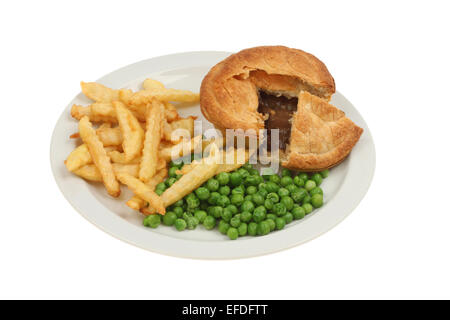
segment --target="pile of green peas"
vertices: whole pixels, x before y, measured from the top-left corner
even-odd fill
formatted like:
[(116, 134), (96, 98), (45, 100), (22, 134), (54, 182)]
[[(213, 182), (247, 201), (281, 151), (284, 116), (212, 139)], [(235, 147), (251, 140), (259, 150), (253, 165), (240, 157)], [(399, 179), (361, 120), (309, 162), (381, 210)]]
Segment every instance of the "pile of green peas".
[[(323, 191), (320, 187), (324, 178), (330, 174), (328, 170), (316, 173), (295, 173), (285, 168), (281, 170), (281, 177), (277, 174), (261, 175), (251, 164), (247, 163), (237, 170), (230, 172), (223, 172), (208, 180), (200, 187), (180, 200), (168, 207), (165, 215), (148, 215), (143, 222), (144, 226), (155, 228), (162, 224), (169, 226), (173, 226), (179, 231), (195, 229), (200, 223), (208, 230), (218, 228), (219, 232), (234, 240), (241, 236), (257, 236), (266, 235), (273, 231), (282, 229), (294, 220), (302, 219), (316, 208), (320, 208), (323, 204)], [(170, 162), (169, 177), (163, 182), (156, 186), (155, 192), (160, 195), (182, 176), (175, 172), (183, 166), (182, 162)]]

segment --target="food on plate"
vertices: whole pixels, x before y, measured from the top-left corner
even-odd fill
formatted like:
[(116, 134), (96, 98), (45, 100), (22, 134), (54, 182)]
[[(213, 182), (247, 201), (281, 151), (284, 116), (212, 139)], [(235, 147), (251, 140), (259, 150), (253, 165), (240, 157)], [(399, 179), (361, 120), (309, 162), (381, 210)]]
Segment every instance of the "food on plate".
[(119, 94), (118, 90), (111, 89), (101, 84), (94, 82), (81, 82), (81, 88), (84, 95), (88, 97), (88, 98), (97, 102), (110, 102), (119, 100)]
[(298, 106), (297, 111), (292, 118), (292, 128), (290, 144), (286, 150), (286, 157), (281, 164), (285, 167), (294, 168), (300, 168), (310, 171), (320, 171), (334, 166), (342, 161), (350, 152), (359, 139), (363, 130), (352, 122), (342, 111), (323, 100), (307, 92), (301, 92), (298, 99)]
[[(363, 131), (346, 118), (340, 122), (353, 130), (339, 129), (339, 133), (327, 133), (335, 137), (332, 142), (327, 140), (337, 148), (341, 141), (346, 141), (345, 152), (336, 152), (336, 158), (328, 161), (327, 166), (313, 165), (305, 161), (292, 161), (296, 156), (288, 154), (294, 151), (302, 150), (301, 139), (296, 139), (300, 135), (297, 130), (308, 130), (292, 124), (301, 122), (292, 120), (299, 117), (298, 107), (303, 102), (299, 100), (299, 96), (303, 93), (314, 96), (314, 104), (325, 106), (335, 91), (335, 82), (325, 65), (318, 59), (312, 55), (303, 51), (280, 46), (265, 46), (246, 49), (230, 56), (212, 68), (202, 82), (200, 93), (200, 106), (205, 117), (219, 129), (243, 129), (257, 137), (261, 129), (267, 129), (267, 146), (271, 150), (277, 146), (272, 146), (271, 129), (278, 129), (279, 141), (275, 141), (279, 149), (282, 164), (294, 169), (305, 171), (316, 171), (338, 164), (349, 153)], [(328, 117), (326, 121), (319, 121), (322, 125), (322, 134), (326, 130)], [(345, 139), (338, 134), (349, 134), (352, 138)], [(314, 129), (317, 138), (321, 134)], [(334, 154), (328, 154), (331, 158)], [(314, 121), (317, 129), (318, 124)], [(304, 94), (302, 99), (306, 99)]]
[(139, 177), (142, 181), (147, 182), (155, 175), (158, 159), (158, 154), (161, 137), (161, 125), (163, 121), (164, 111), (164, 103), (155, 100), (152, 104), (147, 106), (147, 110), (146, 127), (144, 145), (142, 150), (141, 169), (140, 167)]
[(93, 161), (96, 166), (100, 172), (104, 184), (109, 194), (114, 197), (118, 197), (120, 194), (120, 187), (118, 182), (115, 176), (111, 162), (102, 143), (100, 141), (87, 116), (84, 116), (79, 123), (79, 130), (80, 136), (84, 143), (86, 144)]

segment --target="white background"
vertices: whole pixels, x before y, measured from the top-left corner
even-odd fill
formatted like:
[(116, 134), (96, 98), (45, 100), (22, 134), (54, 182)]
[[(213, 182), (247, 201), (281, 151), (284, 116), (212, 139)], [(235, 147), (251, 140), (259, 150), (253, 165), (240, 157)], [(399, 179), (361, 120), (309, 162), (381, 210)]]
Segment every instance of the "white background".
[[(0, 298), (136, 298), (140, 299), (199, 298), (450, 298), (450, 265), (449, 154), (450, 106), (448, 100), (450, 65), (448, 5), (445, 1), (319, 1), (77, 1), (3, 1), (0, 5), (0, 77), (2, 94), (0, 112), (1, 161), (0, 258)], [(262, 44), (281, 44), (306, 50), (324, 61), (335, 78), (338, 90), (353, 102), (370, 126), (376, 144), (377, 166), (372, 186), (358, 208), (342, 223), (326, 234), (302, 246), (268, 256), (234, 261), (201, 261), (173, 258), (147, 252), (113, 238), (89, 223), (73, 209), (58, 190), (50, 169), (49, 158), (50, 137), (57, 119), (70, 100), (79, 92), (79, 80), (92, 81), (122, 66), (155, 56), (184, 51), (213, 50), (234, 51)]]

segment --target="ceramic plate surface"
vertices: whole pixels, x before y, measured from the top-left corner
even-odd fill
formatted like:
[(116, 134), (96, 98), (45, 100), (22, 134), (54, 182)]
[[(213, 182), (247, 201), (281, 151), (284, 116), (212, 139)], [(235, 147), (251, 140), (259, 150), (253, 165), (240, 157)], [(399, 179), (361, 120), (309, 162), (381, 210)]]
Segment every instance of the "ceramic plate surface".
[[(64, 196), (81, 215), (104, 231), (122, 240), (148, 250), (168, 255), (189, 258), (212, 259), (228, 259), (249, 257), (272, 253), (304, 243), (324, 233), (336, 225), (352, 212), (367, 192), (373, 176), (375, 167), (375, 147), (367, 124), (352, 104), (338, 91), (333, 97), (331, 103), (343, 110), (349, 118), (365, 130), (363, 134), (348, 158), (332, 170), (321, 186), (324, 191), (324, 205), (303, 219), (292, 222), (282, 230), (260, 237), (242, 237), (235, 241), (230, 240), (216, 230), (208, 231), (201, 226), (196, 229), (179, 232), (173, 227), (161, 226), (155, 229), (147, 228), (142, 225), (142, 215), (126, 206), (125, 202), (132, 196), (131, 192), (122, 186), (122, 195), (117, 199), (110, 197), (102, 185), (87, 182), (67, 171), (63, 161), (78, 143), (72, 139), (68, 139), (70, 135), (78, 131), (77, 126), (78, 122), (70, 117), (70, 108), (74, 103), (86, 105), (91, 102), (80, 92), (68, 105), (57, 122), (52, 136), (50, 152), (51, 164), (56, 181)], [(112, 88), (120, 88), (141, 89), (142, 81), (148, 77), (157, 79), (169, 87), (199, 92), (201, 81), (213, 65), (227, 57), (231, 53), (221, 52), (188, 52), (153, 58), (133, 64), (108, 74), (96, 81)], [(187, 105), (178, 108), (180, 116), (197, 115), (203, 122), (203, 129), (213, 128), (211, 124), (204, 119), (198, 105)]]

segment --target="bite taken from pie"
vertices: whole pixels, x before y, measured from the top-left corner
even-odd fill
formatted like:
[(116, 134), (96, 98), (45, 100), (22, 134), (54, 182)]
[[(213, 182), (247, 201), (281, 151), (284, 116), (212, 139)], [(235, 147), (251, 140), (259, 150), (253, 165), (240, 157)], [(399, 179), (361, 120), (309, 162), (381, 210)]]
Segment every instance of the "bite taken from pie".
[(241, 129), (248, 132), (254, 132), (258, 137), (261, 129), (267, 129), (266, 138), (268, 150), (273, 150), (271, 135), (272, 129), (278, 129), (279, 140), (275, 146), (279, 149), (281, 166), (296, 170), (313, 172), (331, 168), (344, 160), (358, 141), (364, 130), (353, 123), (338, 107), (328, 103), (335, 92), (335, 82), (324, 63), (312, 55), (301, 50), (288, 48), (283, 46), (263, 46), (243, 50), (230, 56), (213, 67), (202, 81), (200, 92), (200, 103), (202, 114), (221, 131), (228, 129)]

